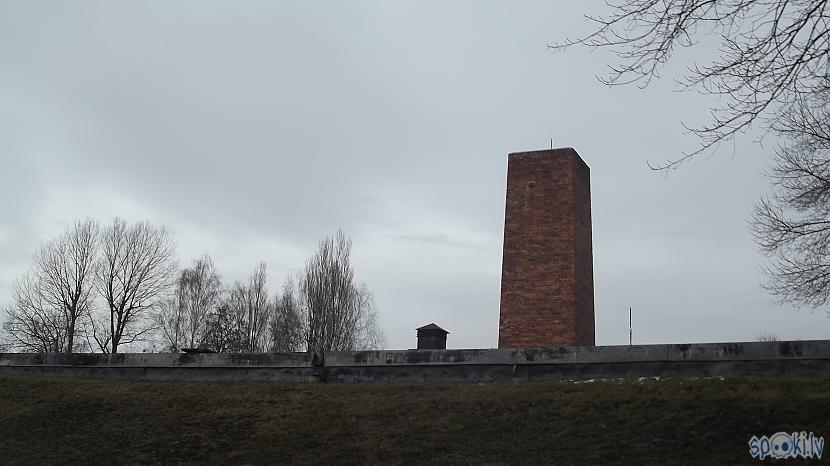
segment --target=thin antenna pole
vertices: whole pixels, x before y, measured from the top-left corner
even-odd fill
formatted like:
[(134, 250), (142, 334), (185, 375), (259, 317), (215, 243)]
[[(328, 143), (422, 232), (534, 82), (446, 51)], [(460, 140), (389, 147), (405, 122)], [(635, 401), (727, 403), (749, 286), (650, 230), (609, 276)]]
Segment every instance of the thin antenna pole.
[(553, 147), (553, 140), (551, 137), (550, 142), (550, 148), (552, 151)]
[(629, 346), (633, 345), (632, 344), (633, 337), (632, 322), (632, 309), (630, 306), (629, 311)]

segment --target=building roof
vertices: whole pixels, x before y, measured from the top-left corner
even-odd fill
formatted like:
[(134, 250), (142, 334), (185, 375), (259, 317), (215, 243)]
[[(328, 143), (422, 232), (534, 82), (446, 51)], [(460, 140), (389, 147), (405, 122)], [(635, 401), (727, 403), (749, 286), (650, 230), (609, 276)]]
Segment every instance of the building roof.
[(431, 323), (429, 324), (416, 329), (416, 331), (429, 330), (438, 330), (448, 334), (449, 332), (435, 324), (436, 323)]

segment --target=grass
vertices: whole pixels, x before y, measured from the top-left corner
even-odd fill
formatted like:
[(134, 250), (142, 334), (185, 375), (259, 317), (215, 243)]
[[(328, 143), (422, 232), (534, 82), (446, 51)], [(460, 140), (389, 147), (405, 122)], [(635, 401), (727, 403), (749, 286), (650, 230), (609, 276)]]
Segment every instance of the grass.
[(0, 378), (0, 462), (9, 464), (174, 463), (272, 464), (279, 463), (457, 463), (530, 464), (551, 463), (632, 464), (657, 463), (758, 464), (749, 456), (747, 442), (751, 436), (781, 431), (811, 431), (830, 439), (830, 378), (763, 378), (681, 379), (579, 383), (564, 382), (299, 384), (251, 382), (180, 382), (105, 380), (7, 376)]

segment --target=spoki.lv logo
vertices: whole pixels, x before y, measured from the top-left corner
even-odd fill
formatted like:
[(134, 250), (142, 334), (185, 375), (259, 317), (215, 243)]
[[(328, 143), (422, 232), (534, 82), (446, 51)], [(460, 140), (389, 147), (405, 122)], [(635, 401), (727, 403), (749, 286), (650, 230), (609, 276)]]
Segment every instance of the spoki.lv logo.
[(778, 432), (769, 436), (765, 435), (759, 437), (754, 435), (748, 442), (750, 454), (755, 458), (762, 460), (768, 457), (783, 459), (786, 458), (802, 458), (806, 459), (811, 458), (821, 459), (824, 447), (824, 438), (820, 436), (815, 436), (812, 432), (808, 433), (803, 431), (790, 433), (786, 432)]

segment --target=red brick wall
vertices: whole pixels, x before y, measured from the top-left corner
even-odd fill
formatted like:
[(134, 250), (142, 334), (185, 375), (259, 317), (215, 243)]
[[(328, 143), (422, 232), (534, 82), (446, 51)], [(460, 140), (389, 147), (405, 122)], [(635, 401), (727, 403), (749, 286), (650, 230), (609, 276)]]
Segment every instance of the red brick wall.
[(513, 153), (508, 156), (508, 168), (500, 309), (499, 348), (595, 345), (589, 168), (572, 148)]

